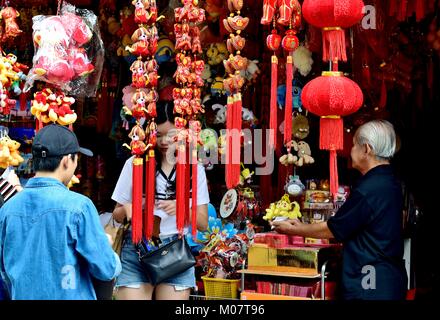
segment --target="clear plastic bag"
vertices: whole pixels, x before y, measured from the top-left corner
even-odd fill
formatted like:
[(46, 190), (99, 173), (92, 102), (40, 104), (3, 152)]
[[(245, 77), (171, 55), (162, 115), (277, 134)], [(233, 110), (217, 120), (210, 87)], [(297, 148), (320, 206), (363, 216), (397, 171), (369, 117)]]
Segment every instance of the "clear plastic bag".
[(33, 37), (35, 52), (33, 59), (33, 66), (28, 75), (24, 90), (26, 92), (31, 89), (35, 81), (41, 81), (51, 84), (72, 96), (78, 97), (83, 96), (91, 97), (95, 96), (100, 79), (104, 60), (104, 46), (100, 34), (97, 16), (92, 11), (85, 9), (78, 9), (64, 1), (59, 15), (51, 16), (38, 15), (33, 17)]

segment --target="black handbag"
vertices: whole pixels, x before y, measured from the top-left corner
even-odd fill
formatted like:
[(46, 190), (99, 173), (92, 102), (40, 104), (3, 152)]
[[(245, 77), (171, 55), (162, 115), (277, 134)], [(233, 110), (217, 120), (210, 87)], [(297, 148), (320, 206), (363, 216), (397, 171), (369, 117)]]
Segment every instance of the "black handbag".
[(142, 240), (137, 246), (139, 256), (139, 260), (144, 270), (149, 277), (151, 284), (155, 285), (160, 283), (167, 279), (176, 275), (192, 267), (197, 263), (185, 238), (186, 237), (180, 237), (171, 242), (160, 247), (152, 252), (148, 252), (144, 243)]

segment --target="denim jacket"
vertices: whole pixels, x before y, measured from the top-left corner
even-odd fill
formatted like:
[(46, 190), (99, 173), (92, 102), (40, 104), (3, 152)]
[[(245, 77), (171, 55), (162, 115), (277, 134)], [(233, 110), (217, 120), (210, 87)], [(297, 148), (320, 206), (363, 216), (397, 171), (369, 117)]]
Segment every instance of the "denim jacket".
[(106, 281), (114, 278), (121, 272), (121, 264), (119, 258), (112, 249), (100, 223), (97, 211), (91, 200), (84, 196), (68, 190), (62, 183), (54, 178), (30, 178), (24, 190), (13, 197), (0, 210), (0, 274), (11, 299), (42, 300), (77, 300), (96, 299), (91, 277)]

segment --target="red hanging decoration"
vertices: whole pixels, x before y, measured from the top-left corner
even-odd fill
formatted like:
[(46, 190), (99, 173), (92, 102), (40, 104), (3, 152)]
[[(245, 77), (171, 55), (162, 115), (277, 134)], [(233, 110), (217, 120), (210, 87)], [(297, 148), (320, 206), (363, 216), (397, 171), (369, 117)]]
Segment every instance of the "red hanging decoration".
[(281, 35), (277, 34), (276, 25), (274, 21), (274, 26), (271, 35), (268, 36), (266, 42), (268, 48), (274, 52), (271, 58), (271, 80), (270, 103), (270, 122), (269, 126), (270, 132), (269, 146), (272, 150), (276, 149), (277, 123), (277, 114), (278, 110), (277, 101), (278, 75), (278, 59), (276, 55), (276, 52), (279, 48), (281, 44)]
[(186, 215), (185, 208), (186, 208), (185, 203), (186, 199), (185, 198), (186, 194), (185, 190), (186, 168), (186, 146), (181, 143), (180, 144), (177, 149), (176, 179), (176, 221), (178, 232), (182, 234), (184, 229), (185, 221), (185, 213)]
[[(230, 75), (224, 81), (224, 87), (228, 95), (227, 115), (226, 126), (227, 131), (226, 140), (226, 155), (227, 161), (225, 168), (226, 185), (228, 189), (234, 188), (239, 184), (240, 178), (241, 143), (242, 115), (242, 106), (241, 91), (245, 81), (240, 73), (248, 68), (248, 59), (240, 55), (245, 43), (243, 39), (241, 46), (228, 45), (227, 47), (230, 53), (229, 59), (223, 61), (226, 72)], [(230, 38), (234, 39), (239, 37), (241, 40), (241, 33), (247, 26), (249, 22), (249, 18), (240, 16), (240, 11), (243, 6), (243, 1), (228, 1), (228, 7), (231, 12), (230, 16), (222, 21), (226, 30), (230, 32)]]
[(153, 236), (154, 224), (154, 213), (155, 193), (156, 185), (155, 187), (156, 173), (156, 168), (155, 153), (154, 149), (150, 149), (146, 158), (147, 163), (146, 170), (145, 180), (146, 190), (146, 200), (144, 216), (144, 234), (147, 239), (149, 239)]
[[(133, 105), (124, 107), (124, 111), (136, 119), (136, 124), (128, 135), (132, 140), (128, 147), (135, 158), (133, 162), (133, 192), (132, 196), (133, 208), (132, 222), (133, 228), (132, 238), (134, 243), (139, 243), (144, 235), (147, 239), (152, 238), (154, 227), (155, 175), (156, 165), (154, 149), (156, 145), (156, 138), (157, 130), (155, 122), (156, 112), (156, 103), (159, 97), (156, 90), (158, 75), (158, 65), (154, 57), (157, 50), (158, 32), (156, 25), (157, 9), (155, 1), (150, 1), (148, 7), (144, 5), (142, 12), (148, 19), (143, 21), (138, 15), (135, 22), (139, 23), (138, 28), (132, 35), (132, 39), (136, 39), (136, 43), (128, 48), (130, 52), (138, 56), (137, 60), (129, 67), (132, 74), (132, 87), (136, 89), (131, 101)], [(145, 176), (145, 202), (142, 209), (144, 172), (143, 167), (139, 168), (134, 163), (143, 163), (143, 155), (148, 152), (145, 158), (146, 163)], [(107, 89), (107, 81), (104, 81), (102, 94), (105, 95), (107, 106), (109, 101)], [(142, 127), (141, 122), (144, 118), (146, 125), (146, 132)], [(140, 12), (137, 7), (136, 12)], [(144, 62), (145, 57), (148, 61)]]
[[(190, 222), (190, 209), (189, 204), (190, 196), (189, 187), (191, 184), (190, 180), (196, 179), (197, 175), (190, 177), (190, 161), (192, 157), (190, 150), (191, 143), (195, 143), (195, 148), (200, 142), (199, 136), (201, 125), (196, 119), (200, 113), (205, 113), (201, 101), (201, 89), (204, 85), (202, 74), (205, 65), (203, 60), (198, 59), (198, 55), (203, 54), (200, 38), (200, 30), (197, 26), (205, 20), (205, 10), (198, 7), (198, 1), (182, 1), (184, 7), (179, 7), (175, 9), (175, 22), (174, 27), (176, 39), (176, 43), (175, 47), (178, 52), (176, 55), (177, 69), (174, 76), (176, 82), (181, 87), (173, 89), (174, 107), (174, 113), (180, 114), (175, 119), (175, 123), (178, 133), (176, 139), (178, 145), (176, 173), (176, 204), (177, 208), (176, 217), (177, 228), (180, 234), (183, 234), (184, 229)], [(192, 218), (196, 219), (196, 215)], [(187, 127), (189, 123), (189, 130)]]
[(321, 117), (320, 124), (320, 149), (330, 150), (330, 192), (334, 195), (337, 191), (337, 169), (336, 150), (343, 150), (343, 122), (341, 117), (355, 112), (363, 105), (363, 95), (361, 90), (355, 82), (343, 76), (342, 72), (323, 72), (321, 76), (309, 82), (303, 89), (301, 98), (304, 106), (308, 111)]
[(344, 28), (348, 28), (359, 22), (363, 16), (362, 12), (364, 5), (363, 0), (305, 0), (302, 6), (304, 18), (309, 23), (323, 30), (323, 61), (333, 61), (338, 60), (347, 61), (346, 51), (345, 32)]
[(132, 192), (132, 237), (133, 243), (139, 243), (142, 239), (142, 231), (143, 227), (142, 222), (142, 202), (143, 180), (143, 158), (133, 158), (133, 169)]
[(197, 195), (198, 191), (198, 165), (197, 148), (195, 147), (192, 152), (192, 173), (193, 177), (192, 182), (192, 206), (191, 211), (192, 209), (191, 218), (191, 229), (193, 238), (195, 238), (197, 234), (197, 207), (198, 199)]

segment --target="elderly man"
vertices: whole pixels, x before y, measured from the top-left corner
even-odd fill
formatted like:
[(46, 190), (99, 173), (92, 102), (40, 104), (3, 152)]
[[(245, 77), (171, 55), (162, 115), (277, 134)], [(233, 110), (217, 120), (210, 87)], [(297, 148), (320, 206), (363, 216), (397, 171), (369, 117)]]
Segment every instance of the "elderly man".
[(314, 224), (304, 224), (297, 220), (281, 221), (276, 221), (272, 223), (275, 230), (280, 233), (325, 239), (334, 238), (344, 244), (342, 274), (342, 291), (345, 299), (399, 300), (405, 298), (407, 279), (403, 259), (402, 216), (402, 206), (403, 202), (401, 185), (394, 176), (389, 162), (396, 150), (396, 135), (392, 124), (383, 120), (376, 120), (367, 123), (358, 128), (353, 139), (354, 144), (351, 151), (352, 165), (363, 175), (358, 184), (345, 203), (334, 216), (326, 222)]

